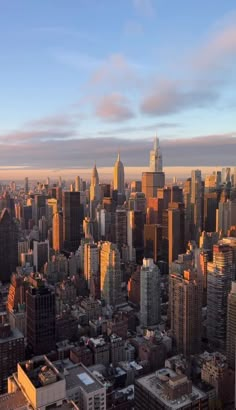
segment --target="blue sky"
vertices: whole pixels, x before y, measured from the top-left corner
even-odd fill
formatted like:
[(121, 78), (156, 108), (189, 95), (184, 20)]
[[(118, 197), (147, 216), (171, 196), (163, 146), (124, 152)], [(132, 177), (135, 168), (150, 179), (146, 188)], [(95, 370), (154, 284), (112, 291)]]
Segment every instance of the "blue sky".
[[(163, 145), (167, 165), (172, 165), (173, 160), (167, 153), (171, 143), (181, 144), (184, 139), (191, 149), (192, 139), (200, 138), (201, 143), (215, 135), (217, 140), (227, 138), (235, 149), (234, 137), (236, 129), (236, 0), (200, 0), (196, 1), (182, 0), (29, 0), (0, 0), (0, 98), (1, 103), (0, 118), (0, 161), (3, 166), (17, 165), (38, 168), (85, 167), (90, 166), (95, 156), (99, 165), (111, 165), (112, 153), (120, 147), (122, 155), (123, 140), (135, 141), (150, 141), (157, 130)], [(123, 158), (132, 165), (142, 165), (142, 149), (131, 158), (130, 149), (123, 149)], [(219, 148), (212, 160), (219, 164), (221, 152)], [(100, 144), (106, 144), (106, 157), (100, 148)], [(40, 152), (41, 160), (33, 158), (35, 152)], [(69, 153), (78, 148), (78, 158)], [(54, 149), (51, 159), (45, 155), (52, 150), (53, 145)], [(221, 162), (230, 161), (227, 152)]]

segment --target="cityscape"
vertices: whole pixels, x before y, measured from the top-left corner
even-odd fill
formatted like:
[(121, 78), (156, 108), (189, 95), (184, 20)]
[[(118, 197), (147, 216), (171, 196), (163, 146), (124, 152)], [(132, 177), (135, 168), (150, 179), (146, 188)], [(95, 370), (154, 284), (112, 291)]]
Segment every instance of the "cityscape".
[(220, 0), (191, 4), (186, 0), (174, 4), (168, 0), (70, 1), (38, 2), (10, 0), (0, 7), (0, 35), (7, 41), (1, 46), (2, 76), (1, 90), (3, 106), (0, 115), (0, 410), (236, 410), (236, 166), (235, 117), (236, 9), (233, 0), (223, 4)]

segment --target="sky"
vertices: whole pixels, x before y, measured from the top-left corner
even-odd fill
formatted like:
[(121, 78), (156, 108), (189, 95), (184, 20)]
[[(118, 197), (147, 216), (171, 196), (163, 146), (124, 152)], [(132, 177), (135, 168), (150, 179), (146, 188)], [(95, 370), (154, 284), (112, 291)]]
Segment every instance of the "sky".
[(194, 0), (58, 0), (0, 0), (0, 178), (42, 174), (57, 175), (79, 174), (91, 169), (95, 161), (104, 172), (114, 164), (118, 151), (127, 170), (131, 167), (139, 172), (148, 164), (150, 152), (155, 134), (159, 135), (165, 169), (180, 167), (204, 167), (235, 166), (236, 160), (236, 0)]

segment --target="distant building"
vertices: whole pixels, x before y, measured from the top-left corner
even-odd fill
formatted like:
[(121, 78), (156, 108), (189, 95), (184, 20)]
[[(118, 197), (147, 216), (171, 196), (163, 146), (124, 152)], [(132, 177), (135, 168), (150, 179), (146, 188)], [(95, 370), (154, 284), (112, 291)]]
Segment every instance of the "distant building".
[(121, 160), (120, 159), (120, 154), (119, 152), (114, 168), (114, 185), (113, 183), (114, 190), (117, 190), (118, 194), (123, 194), (125, 193), (124, 176), (124, 166)]

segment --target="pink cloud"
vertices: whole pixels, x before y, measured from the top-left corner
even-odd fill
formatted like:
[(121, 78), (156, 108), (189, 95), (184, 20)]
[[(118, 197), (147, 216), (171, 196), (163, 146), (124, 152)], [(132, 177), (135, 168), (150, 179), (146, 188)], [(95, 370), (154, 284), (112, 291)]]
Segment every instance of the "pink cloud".
[(114, 94), (103, 96), (101, 99), (97, 104), (96, 109), (96, 115), (101, 119), (112, 122), (119, 121), (124, 121), (129, 119), (133, 117), (135, 115), (134, 114), (128, 106), (128, 101), (125, 97), (120, 94), (116, 93), (112, 93)]
[(232, 22), (227, 26), (225, 26), (214, 33), (210, 35), (206, 42), (203, 46), (199, 48), (193, 57), (191, 62), (194, 67), (200, 69), (204, 69), (219, 68), (227, 64), (232, 57), (236, 57), (236, 21)]

